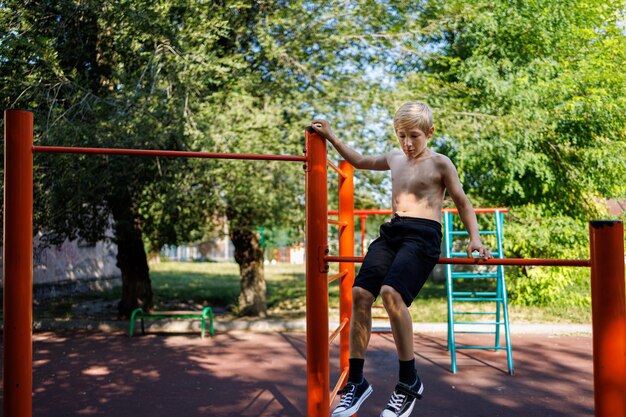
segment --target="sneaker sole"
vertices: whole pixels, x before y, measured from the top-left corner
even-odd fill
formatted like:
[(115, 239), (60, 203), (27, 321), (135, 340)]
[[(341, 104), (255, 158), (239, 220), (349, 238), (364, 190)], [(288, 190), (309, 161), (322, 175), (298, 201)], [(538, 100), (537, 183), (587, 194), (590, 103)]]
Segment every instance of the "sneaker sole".
[(361, 405), (369, 396), (373, 391), (371, 384), (363, 394), (357, 403), (350, 408), (337, 413), (332, 412), (331, 417), (350, 417), (357, 412)]

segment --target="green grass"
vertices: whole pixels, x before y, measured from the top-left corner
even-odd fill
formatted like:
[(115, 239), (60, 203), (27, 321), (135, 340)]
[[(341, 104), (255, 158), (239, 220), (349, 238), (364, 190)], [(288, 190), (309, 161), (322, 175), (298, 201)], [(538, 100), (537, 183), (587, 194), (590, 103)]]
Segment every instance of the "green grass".
[[(216, 263), (162, 262), (150, 266), (152, 284), (156, 309), (176, 309), (177, 303), (186, 306), (191, 304), (212, 306), (222, 313), (235, 311), (240, 288), (239, 269), (236, 263)], [(305, 271), (303, 265), (265, 265), (265, 274), (267, 286), (268, 317), (286, 319), (301, 319), (305, 317)], [(576, 307), (557, 305), (532, 307), (509, 304), (510, 321), (516, 323), (591, 323), (590, 307)], [(429, 280), (409, 310), (415, 322), (447, 322), (447, 309), (445, 283), (435, 283)], [(120, 288), (111, 291), (82, 295), (44, 303), (35, 307), (35, 318), (55, 317), (69, 318), (76, 315), (76, 306), (91, 300), (98, 300), (106, 305), (115, 307), (120, 296)], [(338, 284), (332, 283), (329, 287), (329, 317), (338, 318)], [(473, 303), (471, 307), (488, 308), (490, 305)]]
[[(157, 301), (172, 299), (188, 300), (196, 303), (220, 306), (236, 305), (239, 292), (239, 267), (233, 263), (183, 263), (163, 262), (150, 267), (153, 284), (153, 288)], [(304, 265), (265, 265), (265, 275), (267, 283), (267, 301), (270, 316), (284, 318), (303, 318), (305, 314), (305, 278)], [(517, 323), (591, 323), (591, 313), (589, 307), (553, 306), (530, 307), (510, 304), (509, 308), (510, 320)], [(409, 310), (415, 322), (447, 322), (447, 309), (445, 284), (428, 281)], [(329, 315), (336, 318), (338, 314), (338, 285), (334, 283), (329, 286)], [(461, 308), (476, 307), (489, 308), (488, 304), (479, 305), (466, 303), (459, 306)]]

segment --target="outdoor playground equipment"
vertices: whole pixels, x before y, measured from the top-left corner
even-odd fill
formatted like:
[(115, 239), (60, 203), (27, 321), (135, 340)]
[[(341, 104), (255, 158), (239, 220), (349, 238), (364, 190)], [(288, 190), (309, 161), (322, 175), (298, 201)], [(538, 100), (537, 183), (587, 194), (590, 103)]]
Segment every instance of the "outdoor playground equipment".
[[(494, 271), (477, 270), (477, 267), (485, 269), (484, 265), (475, 265), (469, 270), (460, 271), (454, 269), (454, 265), (450, 263), (446, 265), (446, 281), (448, 316), (448, 348), (451, 360), (451, 372), (457, 373), (456, 349), (506, 350), (507, 356), (507, 365), (509, 373), (513, 376), (514, 370), (508, 313), (508, 299), (503, 265), (498, 265)], [(451, 208), (443, 208), (443, 250), (445, 258), (467, 258), (467, 252), (455, 250), (458, 237), (468, 237), (468, 232), (455, 227), (455, 215), (458, 215), (458, 210)], [(495, 258), (504, 258), (503, 241), (503, 232), (504, 214), (508, 208), (475, 208), (475, 214), (493, 217), (493, 230), (479, 230), (480, 235), (491, 235), (495, 236), (492, 254)], [(366, 217), (373, 215), (389, 215), (393, 213), (391, 209), (355, 209), (352, 214), (361, 219), (361, 256), (365, 254)], [(493, 345), (470, 345), (457, 343), (456, 334), (472, 334), (495, 335)], [(462, 291), (457, 289), (457, 280), (486, 281), (494, 288), (490, 290), (470, 291), (466, 288)], [(459, 309), (457, 304), (479, 303), (494, 307), (495, 311)], [(493, 316), (493, 321), (479, 320), (457, 320), (457, 316), (471, 316), (489, 319)], [(391, 333), (391, 328), (373, 328), (371, 333)], [(328, 215), (339, 215), (339, 210), (329, 210)], [(373, 319), (381, 318), (388, 319), (385, 315), (375, 315)], [(381, 305), (374, 305), (373, 308), (385, 308)], [(502, 346), (501, 331), (503, 329), (504, 337)], [(468, 330), (473, 326), (478, 327), (478, 330)], [(330, 224), (337, 224), (330, 219)], [(353, 175), (346, 171), (345, 175)], [(338, 247), (342, 248), (341, 240)], [(355, 227), (352, 223), (348, 227)]]
[[(347, 350), (351, 295), (351, 282), (354, 278), (354, 262), (362, 262), (362, 257), (353, 257), (354, 231), (349, 225), (353, 215), (353, 193), (352, 168), (345, 163), (336, 166), (327, 162), (327, 144), (320, 136), (307, 130), (305, 134), (305, 156), (233, 154), (125, 149), (66, 148), (33, 145), (33, 113), (21, 110), (6, 110), (5, 114), (4, 213), (4, 352), (3, 357), (4, 415), (14, 417), (32, 417), (32, 258), (33, 153), (75, 153), (210, 158), (271, 160), (304, 162), (306, 170), (306, 223), (307, 383), (307, 417), (328, 417), (330, 409), (328, 295), (328, 280), (339, 279), (341, 287), (340, 326), (330, 337), (330, 342), (340, 333), (340, 361), (341, 377), (334, 391), (344, 382), (347, 375)], [(624, 238), (623, 223), (616, 221), (591, 221), (590, 226), (590, 260), (520, 259), (493, 259), (488, 261), (466, 258), (440, 258), (440, 264), (533, 265), (591, 267), (594, 389), (595, 415), (599, 417), (626, 417), (626, 315), (624, 273)], [(327, 163), (340, 174), (339, 226), (341, 246), (339, 256), (328, 255)], [(328, 278), (329, 262), (340, 262), (338, 275)]]

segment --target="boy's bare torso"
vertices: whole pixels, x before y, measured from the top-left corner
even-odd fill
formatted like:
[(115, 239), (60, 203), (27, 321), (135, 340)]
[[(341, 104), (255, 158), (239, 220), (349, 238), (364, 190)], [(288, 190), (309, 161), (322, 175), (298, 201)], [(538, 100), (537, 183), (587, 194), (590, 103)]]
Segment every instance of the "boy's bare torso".
[(389, 153), (387, 159), (392, 176), (392, 210), (400, 216), (423, 218), (441, 222), (441, 212), (445, 189), (443, 174), (444, 166), (443, 155), (427, 150), (416, 158), (410, 158), (400, 151)]

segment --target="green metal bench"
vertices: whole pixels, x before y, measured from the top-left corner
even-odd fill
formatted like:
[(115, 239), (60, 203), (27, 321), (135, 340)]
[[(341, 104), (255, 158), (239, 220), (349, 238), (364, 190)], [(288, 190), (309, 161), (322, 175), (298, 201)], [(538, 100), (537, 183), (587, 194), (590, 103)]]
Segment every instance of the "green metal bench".
[(186, 311), (182, 312), (176, 311), (167, 311), (144, 313), (143, 308), (138, 308), (133, 311), (131, 315), (129, 329), (129, 337), (133, 336), (135, 328), (135, 323), (137, 319), (141, 319), (141, 328), (142, 334), (145, 334), (144, 321), (146, 319), (165, 319), (169, 318), (184, 319), (194, 319), (201, 318), (201, 337), (204, 338), (206, 331), (206, 325), (207, 317), (209, 320), (209, 333), (214, 336), (214, 319), (213, 312), (211, 307), (206, 307), (201, 311), (194, 312), (192, 311)]

